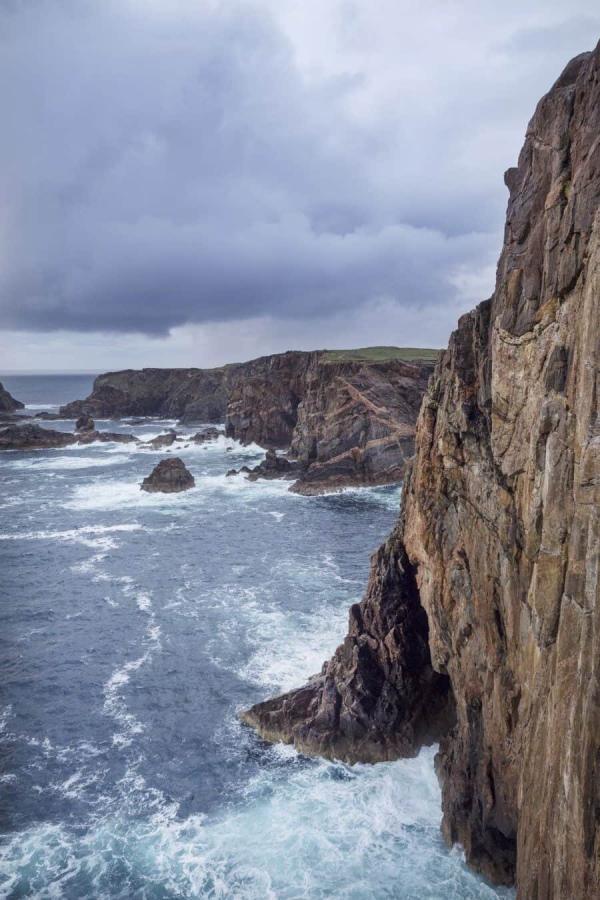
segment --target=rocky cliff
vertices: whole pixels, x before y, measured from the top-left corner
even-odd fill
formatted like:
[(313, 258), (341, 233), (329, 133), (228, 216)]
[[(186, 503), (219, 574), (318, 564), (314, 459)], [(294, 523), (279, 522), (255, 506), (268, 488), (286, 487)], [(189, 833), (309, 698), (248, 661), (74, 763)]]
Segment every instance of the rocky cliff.
[(305, 380), (303, 401), (298, 406), (297, 422), (292, 436), (291, 451), (303, 468), (303, 473), (293, 489), (302, 493), (310, 493), (344, 484), (374, 484), (401, 480), (406, 460), (414, 453), (414, 439), (417, 416), (433, 365), (422, 361), (409, 361), (393, 358), (379, 362), (367, 359), (339, 359), (323, 353), (308, 369)]
[(435, 370), (418, 419), (415, 460), (404, 486), (402, 518), (394, 535), (375, 557), (366, 596), (351, 612), (349, 635), (320, 675), (297, 691), (254, 707), (243, 716), (267, 738), (294, 741), (303, 751), (369, 761), (413, 753), (422, 742), (443, 731), (437, 762), (443, 797), (443, 832), (449, 843), (462, 843), (470, 864), (498, 882), (516, 882), (521, 900), (587, 900), (600, 894), (600, 49), (574, 59), (535, 110), (517, 166), (506, 173), (510, 193), (504, 242), (493, 297), (462, 318)]
[(417, 412), (432, 370), (434, 353), (417, 355), (392, 348), (377, 348), (378, 354), (368, 348), (351, 354), (290, 351), (216, 369), (158, 369), (130, 370), (98, 376), (89, 398), (62, 406), (61, 414), (70, 418), (88, 414), (97, 418), (128, 415), (157, 415), (181, 418), (185, 422), (226, 420), (226, 433), (244, 443), (255, 442), (267, 448), (290, 448), (290, 455), (299, 461), (299, 479), (294, 488), (307, 494), (343, 485), (388, 483), (401, 478), (406, 458), (413, 453)]
[(14, 412), (15, 410), (24, 408), (24, 404), (12, 397), (12, 396), (3, 386), (0, 382), (0, 412)]

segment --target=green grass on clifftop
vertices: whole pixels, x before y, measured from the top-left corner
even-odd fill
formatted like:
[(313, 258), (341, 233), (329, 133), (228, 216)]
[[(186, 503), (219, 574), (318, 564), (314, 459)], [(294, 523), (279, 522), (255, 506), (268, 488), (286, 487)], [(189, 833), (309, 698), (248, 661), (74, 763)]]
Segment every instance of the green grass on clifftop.
[(386, 346), (375, 346), (362, 348), (339, 350), (328, 350), (323, 352), (323, 358), (329, 362), (338, 362), (348, 360), (384, 361), (397, 359), (405, 361), (414, 361), (421, 360), (435, 362), (440, 352), (439, 350), (427, 348), (421, 348)]

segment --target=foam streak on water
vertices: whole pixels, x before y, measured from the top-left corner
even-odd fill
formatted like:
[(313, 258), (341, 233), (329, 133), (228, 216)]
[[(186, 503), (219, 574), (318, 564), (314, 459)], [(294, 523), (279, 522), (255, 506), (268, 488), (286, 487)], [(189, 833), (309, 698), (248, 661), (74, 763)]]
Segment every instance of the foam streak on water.
[[(289, 494), (285, 482), (248, 483), (243, 477), (225, 478), (226, 470), (258, 457), (259, 451), (222, 438), (214, 444), (176, 448), (195, 476), (197, 487), (183, 495), (148, 495), (138, 485), (162, 454), (131, 445), (101, 445), (41, 453), (14, 453), (0, 459), (3, 522), (0, 528), (1, 615), (0, 802), (0, 896), (124, 898), (402, 898), (492, 898), (504, 895), (468, 872), (458, 851), (448, 852), (440, 838), (440, 794), (433, 768), (434, 748), (416, 759), (356, 768), (302, 757), (289, 747), (265, 745), (237, 721), (237, 711), (272, 693), (293, 687), (318, 670), (345, 634), (348, 606), (360, 598), (367, 578), (369, 555), (391, 528), (400, 498), (396, 487), (310, 498)], [(164, 423), (110, 423), (105, 426), (146, 435), (162, 431)]]

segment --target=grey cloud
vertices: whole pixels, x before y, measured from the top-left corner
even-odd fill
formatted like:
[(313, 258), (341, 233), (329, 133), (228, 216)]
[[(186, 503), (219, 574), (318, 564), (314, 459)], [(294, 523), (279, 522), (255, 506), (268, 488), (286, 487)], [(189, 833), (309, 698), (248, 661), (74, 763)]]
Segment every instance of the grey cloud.
[[(469, 142), (475, 153), (493, 142), (495, 113), (476, 83), (441, 90), (439, 114), (422, 113), (401, 69), (398, 74), (398, 106), (366, 121), (351, 113), (353, 96), (366, 87), (359, 70), (314, 79), (298, 68), (291, 43), (261, 4), (136, 4), (125, 1), (50, 0), (0, 6), (0, 91), (5, 139), (0, 148), (0, 225), (3, 247), (0, 269), (0, 325), (13, 329), (141, 332), (157, 336), (186, 323), (227, 321), (266, 315), (279, 318), (320, 317), (382, 299), (426, 307), (457, 302), (455, 271), (488, 267), (498, 248), (505, 195), (498, 170), (492, 191), (487, 168), (469, 164)], [(501, 50), (519, 62), (523, 36)], [(515, 124), (509, 104), (515, 84), (506, 86), (506, 121)]]

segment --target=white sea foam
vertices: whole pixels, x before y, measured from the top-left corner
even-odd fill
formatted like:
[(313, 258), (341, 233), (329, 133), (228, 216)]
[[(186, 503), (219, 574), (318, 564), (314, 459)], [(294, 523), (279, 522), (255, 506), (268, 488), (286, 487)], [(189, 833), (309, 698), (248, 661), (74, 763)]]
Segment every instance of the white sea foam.
[[(401, 900), (485, 900), (513, 896), (513, 892), (487, 886), (467, 870), (459, 856), (446, 851), (439, 834), (440, 794), (433, 768), (434, 749), (423, 751), (417, 759), (352, 768), (328, 762), (300, 763), (292, 750), (273, 750), (273, 758), (279, 758), (278, 768), (265, 767), (248, 785), (244, 798), (215, 818), (197, 815), (181, 819), (176, 806), (155, 793), (153, 814), (141, 821), (132, 817), (103, 818), (82, 838), (64, 826), (39, 825), (11, 838), (0, 851), (0, 872), (6, 893), (20, 894), (26, 882), (35, 894), (53, 882), (69, 896), (110, 896), (114, 861), (121, 861), (120, 896), (160, 895), (250, 900), (339, 897), (367, 900), (392, 896)], [(124, 792), (134, 793), (147, 789), (143, 777), (134, 769), (121, 782)]]
[(137, 523), (122, 523), (124, 524), (83, 526), (79, 528), (60, 531), (43, 530), (26, 532), (0, 533), (0, 540), (8, 541), (17, 540), (56, 540), (80, 543), (93, 547), (98, 545), (98, 541), (102, 540), (102, 536), (115, 533), (136, 531), (143, 527)]
[(122, 445), (115, 445), (116, 453), (98, 455), (76, 456), (71, 453), (56, 457), (31, 458), (16, 460), (9, 463), (10, 468), (40, 471), (70, 470), (99, 468), (115, 465), (128, 460), (129, 456), (122, 452)]

